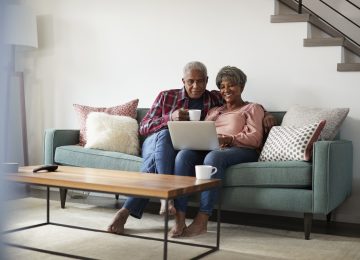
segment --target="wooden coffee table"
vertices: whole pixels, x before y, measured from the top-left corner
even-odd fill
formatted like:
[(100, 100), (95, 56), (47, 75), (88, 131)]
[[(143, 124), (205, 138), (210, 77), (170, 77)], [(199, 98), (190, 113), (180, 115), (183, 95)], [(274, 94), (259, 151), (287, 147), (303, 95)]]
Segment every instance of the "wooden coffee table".
[[(43, 172), (33, 173), (32, 170), (38, 166), (29, 166), (27, 167), (20, 167), (18, 173), (14, 173), (6, 175), (6, 180), (21, 183), (41, 185), (47, 187), (47, 205), (46, 209), (47, 213), (46, 222), (21, 228), (10, 230), (3, 233), (9, 233), (37, 227), (45, 225), (54, 225), (91, 231), (102, 232), (107, 232), (107, 231), (81, 227), (56, 223), (50, 221), (50, 187), (64, 188), (107, 193), (118, 194), (129, 196), (152, 198), (157, 198), (166, 200), (166, 209), (169, 200), (182, 196), (200, 192), (214, 188), (219, 188), (221, 184), (221, 180), (216, 179), (208, 180), (197, 180), (193, 177), (189, 177), (158, 174), (147, 174), (143, 173), (100, 169), (60, 166), (56, 172)], [(167, 259), (167, 246), (168, 242), (201, 247), (208, 248), (208, 251), (196, 257), (199, 258), (219, 250), (220, 238), (221, 189), (219, 189), (219, 200), (217, 214), (217, 234), (215, 246), (191, 243), (168, 239), (168, 212), (165, 213), (164, 222), (164, 239), (146, 237), (137, 235), (123, 234), (125, 236), (163, 241), (163, 259)], [(6, 243), (7, 245), (20, 248), (38, 251), (51, 254), (80, 259), (89, 259), (89, 258), (58, 252), (46, 250), (10, 243)]]

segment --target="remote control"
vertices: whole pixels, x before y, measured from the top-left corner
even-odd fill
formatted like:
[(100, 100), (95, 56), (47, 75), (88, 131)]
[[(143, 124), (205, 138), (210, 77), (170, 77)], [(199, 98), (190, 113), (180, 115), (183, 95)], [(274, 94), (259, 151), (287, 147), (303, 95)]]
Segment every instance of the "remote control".
[(34, 174), (35, 173), (39, 171), (45, 170), (49, 172), (52, 172), (57, 170), (58, 166), (59, 165), (43, 165), (34, 169), (33, 170)]

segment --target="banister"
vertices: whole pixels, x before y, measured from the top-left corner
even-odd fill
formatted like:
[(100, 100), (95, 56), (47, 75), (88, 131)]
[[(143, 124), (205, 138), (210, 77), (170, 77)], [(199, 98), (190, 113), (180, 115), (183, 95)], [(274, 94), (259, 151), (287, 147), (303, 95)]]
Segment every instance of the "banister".
[[(309, 13), (314, 15), (325, 23), (333, 28), (353, 43), (360, 48), (360, 43), (355, 40), (340, 30), (335, 26), (323, 18), (308, 7), (304, 4), (302, 0), (291, 0), (294, 1), (292, 2), (297, 4), (298, 10), (296, 11), (300, 14), (303, 13), (303, 8), (307, 9)], [(323, 0), (319, 0), (320, 4), (321, 3), (328, 8), (334, 11), (341, 16), (353, 24), (358, 28), (360, 29), (360, 25), (353, 21), (353, 20), (346, 16), (324, 1)], [(345, 1), (352, 5), (356, 8), (360, 10), (360, 7), (356, 5), (356, 4), (349, 0)]]

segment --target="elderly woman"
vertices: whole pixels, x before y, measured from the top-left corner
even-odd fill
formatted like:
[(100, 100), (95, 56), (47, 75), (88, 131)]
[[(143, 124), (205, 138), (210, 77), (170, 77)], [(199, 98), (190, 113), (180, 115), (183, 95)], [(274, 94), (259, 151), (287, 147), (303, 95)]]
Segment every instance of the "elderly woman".
[[(195, 175), (195, 165), (202, 164), (215, 166), (219, 170), (211, 177), (223, 179), (226, 168), (236, 164), (255, 161), (258, 159), (258, 154), (257, 149), (261, 146), (263, 137), (263, 125), (264, 111), (262, 106), (258, 104), (243, 101), (242, 96), (247, 77), (239, 68), (227, 66), (220, 70), (216, 78), (216, 83), (225, 102), (223, 106), (212, 108), (208, 113), (205, 120), (215, 121), (215, 124), (221, 149), (212, 151), (204, 151), (182, 150), (177, 154), (175, 162), (175, 175)], [(195, 236), (206, 232), (209, 217), (212, 213), (214, 202), (217, 194), (216, 190), (209, 190), (201, 193), (200, 207), (197, 215), (191, 224), (187, 228), (185, 222), (185, 215), (187, 207), (187, 197), (183, 197), (175, 200), (176, 213), (174, 226), (169, 233), (170, 237), (189, 236)]]

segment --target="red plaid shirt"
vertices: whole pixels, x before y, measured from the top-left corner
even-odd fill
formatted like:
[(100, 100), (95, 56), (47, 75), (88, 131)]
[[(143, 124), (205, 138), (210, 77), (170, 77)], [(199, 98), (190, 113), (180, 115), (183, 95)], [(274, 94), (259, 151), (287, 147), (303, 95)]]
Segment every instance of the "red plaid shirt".
[[(162, 129), (167, 127), (167, 122), (171, 120), (171, 113), (176, 110), (181, 108), (188, 109), (189, 99), (187, 95), (184, 87), (181, 89), (174, 89), (160, 92), (153, 104), (151, 108), (147, 113), (140, 123), (140, 127), (139, 131), (141, 135), (146, 136), (158, 131)], [(210, 91), (205, 90), (203, 97), (204, 106), (202, 112), (201, 118), (204, 119), (210, 108), (217, 106), (223, 105), (223, 100), (219, 92), (219, 91), (214, 90), (210, 92)]]

